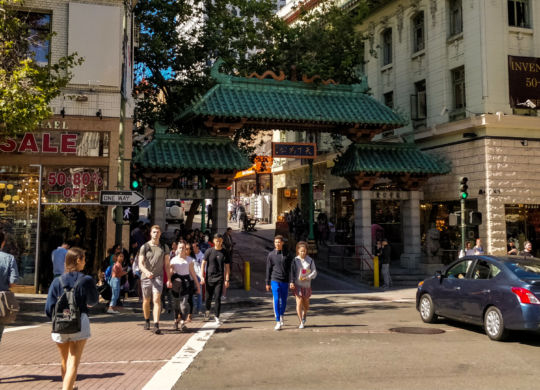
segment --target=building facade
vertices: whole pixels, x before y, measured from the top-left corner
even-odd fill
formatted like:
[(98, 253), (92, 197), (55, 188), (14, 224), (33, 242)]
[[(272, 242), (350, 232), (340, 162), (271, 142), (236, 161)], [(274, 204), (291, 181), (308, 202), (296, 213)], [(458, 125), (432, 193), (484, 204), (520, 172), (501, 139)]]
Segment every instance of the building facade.
[(524, 240), (532, 240), (536, 252), (540, 247), (540, 181), (537, 173), (540, 160), (540, 120), (537, 109), (540, 97), (540, 40), (535, 32), (540, 29), (540, 10), (538, 2), (523, 0), (476, 1), (451, 0), (447, 1), (391, 1), (374, 11), (359, 28), (365, 36), (365, 70), (374, 97), (400, 112), (408, 113), (410, 125), (381, 136), (390, 139), (398, 138), (413, 140), (424, 150), (446, 158), (452, 164), (452, 172), (448, 175), (431, 178), (424, 189), (424, 201), (421, 206), (424, 235), (434, 223), (441, 232), (441, 247), (453, 256), (462, 242), (457, 227), (450, 226), (449, 214), (459, 210), (459, 185), (461, 178), (468, 177), (467, 222), (471, 211), (481, 211), (483, 218), (481, 225), (467, 227), (466, 239), (482, 238), (487, 253), (504, 254), (509, 240), (515, 240), (522, 249)]
[[(364, 71), (373, 97), (410, 119), (409, 126), (385, 132), (375, 137), (373, 141), (392, 142), (414, 142), (425, 152), (447, 161), (452, 167), (450, 174), (430, 178), (419, 193), (420, 207), (418, 226), (424, 258), (428, 256), (427, 246), (438, 247), (436, 258), (445, 263), (457, 257), (461, 244), (461, 229), (452, 222), (452, 214), (460, 210), (460, 181), (465, 176), (468, 180), (468, 197), (466, 201), (466, 240), (482, 238), (485, 252), (496, 254), (506, 253), (507, 242), (512, 239), (522, 248), (524, 240), (532, 240), (536, 252), (540, 247), (540, 177), (537, 173), (540, 154), (540, 120), (537, 109), (540, 97), (540, 41), (535, 33), (540, 27), (538, 2), (523, 0), (471, 1), (465, 0), (398, 0), (380, 2), (357, 29), (364, 37)], [(324, 200), (317, 209), (325, 210), (338, 226), (337, 219), (342, 218), (341, 229), (347, 229), (355, 219), (353, 206), (357, 200), (344, 179), (331, 176), (329, 172), (336, 154), (330, 152), (320, 157), (319, 169), (315, 169), (315, 185), (322, 187)], [(405, 227), (402, 201), (394, 197), (394, 190), (381, 180), (371, 190), (371, 223), (382, 226), (389, 237), (398, 247), (405, 242), (412, 226)], [(308, 178), (298, 161), (274, 164), (274, 180), (275, 218), (296, 203), (283, 197), (280, 191), (302, 190)], [(279, 15), (293, 23), (296, 9), (288, 4)], [(482, 224), (469, 220), (472, 211), (482, 212)], [(428, 244), (431, 229), (437, 229), (436, 245)], [(285, 140), (295, 136), (280, 134), (275, 140)], [(347, 1), (343, 4), (354, 11), (354, 1)], [(315, 1), (306, 1), (305, 6), (316, 7)], [(402, 265), (410, 267), (416, 262), (402, 261)], [(328, 140), (320, 139), (317, 144), (329, 144)]]
[[(12, 253), (16, 255), (22, 277), (21, 284), (43, 291), (52, 277), (50, 253), (66, 239), (87, 250), (87, 272), (96, 273), (108, 248), (114, 244), (116, 227), (112, 217), (112, 207), (100, 206), (99, 195), (100, 190), (129, 188), (121, 180), (129, 181), (133, 103), (131, 98), (132, 70), (133, 27), (129, 1), (109, 1), (27, 0), (19, 12), (31, 28), (55, 34), (40, 41), (32, 49), (37, 60), (46, 66), (62, 57), (75, 52), (84, 59), (83, 64), (73, 70), (74, 78), (51, 105), (53, 116), (34, 131), (10, 138), (3, 137), (0, 144), (0, 220), (3, 229), (9, 233)], [(124, 245), (128, 245), (129, 232), (127, 226), (123, 229)]]

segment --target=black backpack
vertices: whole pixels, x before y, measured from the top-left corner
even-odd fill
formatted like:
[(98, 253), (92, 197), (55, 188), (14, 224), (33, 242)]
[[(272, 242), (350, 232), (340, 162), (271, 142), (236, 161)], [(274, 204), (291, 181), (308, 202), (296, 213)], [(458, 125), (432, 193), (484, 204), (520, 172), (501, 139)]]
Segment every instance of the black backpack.
[(69, 334), (76, 333), (81, 331), (81, 313), (75, 298), (75, 293), (80, 282), (83, 278), (79, 278), (71, 289), (65, 286), (60, 277), (60, 281), (63, 292), (58, 298), (52, 312), (52, 333)]

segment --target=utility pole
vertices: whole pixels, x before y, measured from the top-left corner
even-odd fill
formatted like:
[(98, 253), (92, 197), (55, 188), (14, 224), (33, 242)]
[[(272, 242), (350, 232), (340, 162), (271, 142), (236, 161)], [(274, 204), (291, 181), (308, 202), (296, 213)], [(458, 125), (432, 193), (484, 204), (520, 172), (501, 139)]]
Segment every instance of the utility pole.
[(468, 196), (468, 184), (467, 186), (468, 178), (463, 176), (460, 181), (460, 194), (461, 216), (461, 247), (464, 254), (465, 252), (465, 245), (466, 223), (465, 219), (466, 217), (466, 213), (465, 202)]

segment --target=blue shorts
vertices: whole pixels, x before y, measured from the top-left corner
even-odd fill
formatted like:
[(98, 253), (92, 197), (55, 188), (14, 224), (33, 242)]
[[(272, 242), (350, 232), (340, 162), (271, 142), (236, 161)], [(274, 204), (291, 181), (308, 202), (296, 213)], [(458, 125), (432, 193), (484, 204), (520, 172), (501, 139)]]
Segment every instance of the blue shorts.
[(58, 343), (64, 343), (72, 341), (78, 341), (90, 338), (91, 334), (90, 333), (90, 324), (88, 315), (85, 313), (81, 313), (81, 331), (76, 333), (66, 334), (52, 333), (52, 340)]

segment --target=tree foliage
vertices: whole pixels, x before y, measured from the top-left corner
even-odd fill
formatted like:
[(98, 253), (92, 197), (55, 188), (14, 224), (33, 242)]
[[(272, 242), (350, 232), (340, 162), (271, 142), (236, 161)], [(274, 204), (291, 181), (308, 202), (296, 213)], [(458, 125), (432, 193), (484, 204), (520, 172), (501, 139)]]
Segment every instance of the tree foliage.
[(30, 53), (33, 38), (28, 32), (28, 27), (25, 17), (28, 13), (22, 12), (20, 8), (23, 4), (23, 0), (0, 0), (0, 131), (4, 134), (13, 134), (35, 130), (39, 123), (51, 115), (49, 104), (54, 98), (60, 94), (62, 88), (67, 85), (72, 76), (70, 70), (75, 66), (81, 63), (82, 59), (77, 57), (76, 53), (59, 59), (57, 63), (52, 63), (47, 67), (39, 66)]
[(137, 89), (143, 97), (138, 103), (136, 113), (139, 124), (152, 127), (155, 121), (161, 121), (173, 129), (186, 133), (198, 131), (175, 121), (175, 116), (186, 108), (199, 96), (209, 90), (214, 81), (210, 78), (210, 67), (217, 58), (222, 58), (226, 63), (225, 71), (246, 75), (254, 71), (261, 73), (267, 70), (283, 71), (290, 77), (294, 71), (298, 77), (319, 75), (323, 79), (331, 78), (340, 83), (352, 83), (359, 80), (358, 69), (364, 59), (360, 49), (362, 38), (354, 29), (365, 15), (368, 8), (364, 1), (360, 1), (354, 11), (350, 12), (323, 1), (318, 9), (310, 11), (300, 9), (301, 16), (298, 22), (290, 26), (274, 14), (275, 2), (268, 0), (204, 0), (200, 1), (152, 0), (139, 0), (134, 10), (140, 26), (140, 39), (135, 58), (139, 79), (143, 79)]

